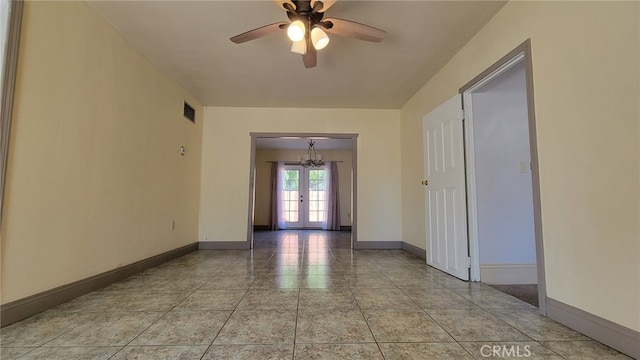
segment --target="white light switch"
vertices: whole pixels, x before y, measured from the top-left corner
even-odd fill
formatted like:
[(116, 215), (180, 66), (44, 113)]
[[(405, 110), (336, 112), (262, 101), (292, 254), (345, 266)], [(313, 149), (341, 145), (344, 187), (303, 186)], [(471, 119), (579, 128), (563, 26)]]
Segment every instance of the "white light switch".
[(519, 164), (519, 172), (522, 173), (526, 173), (527, 171), (527, 162), (525, 161), (520, 161)]

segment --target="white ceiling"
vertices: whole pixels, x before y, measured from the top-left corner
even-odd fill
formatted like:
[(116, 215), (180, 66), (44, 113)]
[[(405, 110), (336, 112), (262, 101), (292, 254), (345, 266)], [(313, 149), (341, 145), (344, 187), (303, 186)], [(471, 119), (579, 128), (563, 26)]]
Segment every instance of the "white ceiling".
[[(295, 150), (308, 150), (309, 138), (256, 138), (256, 148), (259, 149)], [(352, 143), (351, 139), (337, 139), (319, 138), (315, 137), (313, 140), (315, 144), (314, 146), (316, 150), (347, 150), (352, 148)]]
[(168, 76), (176, 81), (206, 106), (342, 108), (372, 108), (399, 109), (504, 5), (505, 1), (366, 1), (340, 0), (326, 12), (326, 17), (338, 17), (363, 23), (385, 30), (388, 34), (381, 43), (373, 43), (330, 35), (331, 41), (328, 47), (318, 52), (318, 67), (305, 70), (300, 56), (290, 52), (290, 43), (284, 32), (242, 44), (233, 44), (229, 38), (245, 31), (268, 24), (287, 20), (285, 12), (272, 1), (94, 1), (89, 3), (121, 32), (128, 41)]

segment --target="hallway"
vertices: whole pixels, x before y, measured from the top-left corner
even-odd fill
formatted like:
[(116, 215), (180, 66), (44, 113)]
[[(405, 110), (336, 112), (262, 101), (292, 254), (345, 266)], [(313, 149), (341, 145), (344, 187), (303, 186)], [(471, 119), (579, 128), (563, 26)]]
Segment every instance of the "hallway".
[(349, 232), (297, 231), (257, 232), (254, 238), (254, 250), (196, 251), (2, 329), (1, 334), (1, 359), (390, 359), (485, 359), (507, 354), (530, 358), (559, 359), (630, 359), (621, 354), (538, 314), (537, 308), (480, 283), (466, 283), (426, 266), (423, 260), (401, 250), (351, 250)]

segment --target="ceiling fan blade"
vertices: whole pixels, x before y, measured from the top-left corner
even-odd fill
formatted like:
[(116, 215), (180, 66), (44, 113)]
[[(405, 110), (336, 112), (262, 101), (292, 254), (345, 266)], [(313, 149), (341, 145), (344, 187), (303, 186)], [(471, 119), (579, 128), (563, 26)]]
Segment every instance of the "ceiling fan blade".
[(333, 26), (329, 26), (323, 25), (326, 31), (335, 35), (373, 42), (379, 42), (383, 40), (386, 32), (371, 26), (359, 23), (353, 21), (335, 18), (327, 18), (321, 23), (323, 24), (332, 23)]
[(231, 41), (237, 44), (243, 43), (248, 41), (257, 39), (274, 33), (280, 30), (284, 29), (288, 26), (288, 22), (279, 22), (257, 28), (243, 33), (230, 38)]
[(278, 5), (280, 9), (284, 9), (289, 10), (285, 7), (284, 3), (288, 4), (293, 8), (295, 9), (295, 7), (294, 3), (290, 0), (274, 0), (272, 1)]
[(308, 46), (306, 54), (302, 55), (303, 61), (305, 68), (312, 68), (316, 66), (317, 64), (317, 53), (316, 49), (312, 46)]
[(335, 4), (336, 0), (312, 0), (311, 3), (311, 7), (313, 8), (318, 1), (321, 1), (323, 5), (322, 10), (321, 8), (320, 12), (324, 12), (328, 9)]

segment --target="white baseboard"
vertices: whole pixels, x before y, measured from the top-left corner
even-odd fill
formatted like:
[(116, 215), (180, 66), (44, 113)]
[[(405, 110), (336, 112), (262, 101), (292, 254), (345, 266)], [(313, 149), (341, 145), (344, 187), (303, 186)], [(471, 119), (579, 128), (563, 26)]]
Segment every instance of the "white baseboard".
[(202, 250), (243, 250), (250, 249), (250, 243), (247, 241), (199, 241), (199, 249)]
[(52, 308), (81, 296), (105, 287), (133, 275), (194, 251), (198, 249), (198, 243), (194, 243), (172, 250), (123, 266), (86, 278), (17, 300), (0, 305), (0, 326), (5, 326)]
[(354, 241), (354, 249), (358, 249), (365, 250), (363, 249), (372, 250), (385, 250), (402, 249), (402, 241)]
[(480, 278), (483, 283), (498, 285), (508, 284), (512, 285), (523, 284), (537, 284), (537, 268), (536, 264), (480, 264)]
[(580, 332), (635, 359), (640, 359), (640, 332), (631, 329), (579, 309), (556, 300), (547, 297), (546, 301), (547, 305), (547, 316), (551, 319)]
[(425, 259), (426, 259), (426, 250), (420, 248), (416, 246), (410, 244), (403, 241), (402, 243), (401, 241), (401, 246), (402, 250), (404, 250), (420, 258)]

